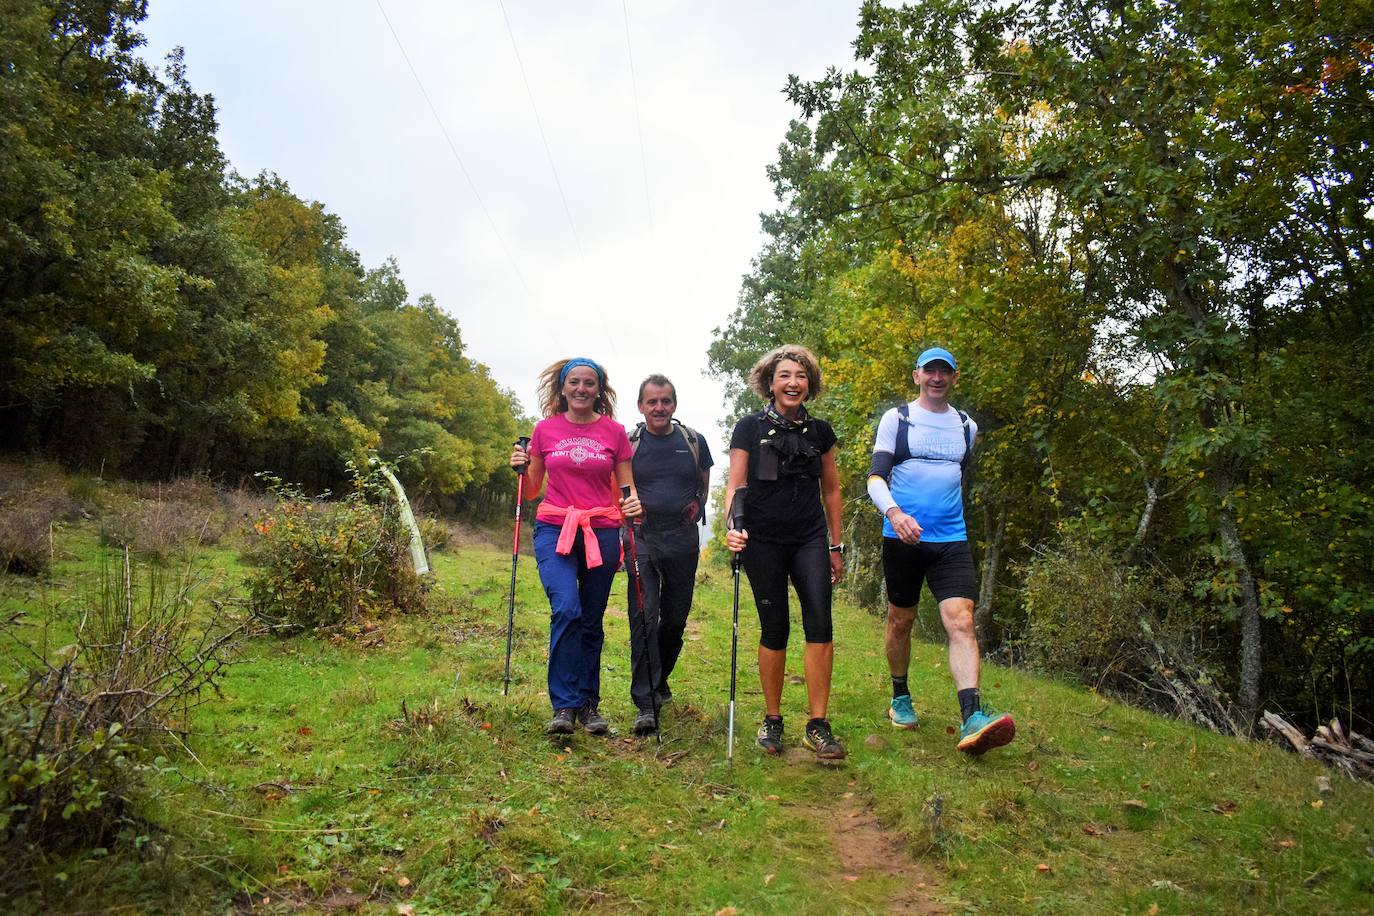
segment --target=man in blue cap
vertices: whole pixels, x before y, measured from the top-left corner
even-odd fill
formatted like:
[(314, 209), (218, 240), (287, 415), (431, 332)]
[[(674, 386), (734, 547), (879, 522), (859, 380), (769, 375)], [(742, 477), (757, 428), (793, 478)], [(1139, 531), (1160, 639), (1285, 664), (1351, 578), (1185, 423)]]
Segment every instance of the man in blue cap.
[(977, 425), (966, 413), (951, 406), (948, 398), (959, 377), (957, 360), (945, 347), (931, 347), (917, 356), (913, 378), (919, 392), (917, 400), (885, 412), (878, 428), (868, 480), (868, 494), (884, 517), (883, 563), (889, 604), (886, 625), (886, 650), (894, 693), (887, 713), (895, 728), (913, 729), (918, 725), (907, 683), (911, 632), (923, 580), (930, 585), (948, 638), (948, 657), (963, 720), (958, 749), (975, 755), (1012, 741), (1016, 729), (1010, 714), (993, 715), (983, 710), (979, 690), (979, 651), (974, 624), (976, 577), (963, 514), (962, 480), (977, 434)]

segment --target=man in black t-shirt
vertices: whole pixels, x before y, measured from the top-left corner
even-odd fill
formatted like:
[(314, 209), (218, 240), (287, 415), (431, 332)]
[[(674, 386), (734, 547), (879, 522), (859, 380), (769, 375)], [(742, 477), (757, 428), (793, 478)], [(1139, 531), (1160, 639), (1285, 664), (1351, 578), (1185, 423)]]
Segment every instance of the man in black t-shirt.
[(637, 541), (644, 602), (643, 615), (632, 612), (637, 598), (630, 594), (632, 672), (631, 695), (638, 711), (633, 730), (638, 735), (652, 734), (657, 728), (655, 710), (673, 697), (668, 682), (683, 647), (683, 636), (692, 601), (699, 554), (698, 522), (704, 522), (704, 507), (713, 460), (703, 437), (672, 419), (677, 405), (674, 385), (665, 376), (654, 374), (645, 379), (639, 389), (638, 408), (646, 420), (629, 435), (633, 451), (633, 475), (645, 516)]

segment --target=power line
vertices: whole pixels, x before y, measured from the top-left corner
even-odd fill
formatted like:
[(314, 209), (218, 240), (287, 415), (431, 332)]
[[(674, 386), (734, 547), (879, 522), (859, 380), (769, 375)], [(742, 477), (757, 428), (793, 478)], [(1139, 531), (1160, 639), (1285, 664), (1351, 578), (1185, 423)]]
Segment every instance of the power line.
[[(649, 184), (638, 89), (634, 63), (628, 7), (628, 0), (622, 0), (622, 9), (627, 53), (634, 106), (636, 127), (639, 145), (639, 153), (648, 227), (652, 238), (655, 230), (649, 188)], [(671, 351), (666, 322), (660, 322), (660, 338), (663, 354), (666, 358)]]
[[(566, 218), (577, 249), (579, 261), (584, 273), (586, 269), (584, 249), (558, 172), (524, 65), (507, 11), (503, 0), (498, 0), (518, 69), (520, 73), (538, 132), (546, 154), (546, 158), (565, 213)], [(619, 354), (615, 341), (615, 337), (607, 323), (605, 309), (595, 309), (605, 337), (610, 346), (613, 355), (618, 358)]]
[(522, 79), (555, 185), (556, 185), (569, 227), (577, 247), (580, 260), (584, 255), (583, 248), (562, 183), (560, 179), (523, 63), (507, 11), (504, 5), (504, 0), (498, 0), (519, 71)]
[(533, 299), (532, 293), (507, 242), (499, 230), (473, 179), (421, 79), (411, 61), (398, 34), (384, 8), (381, 0), (374, 0), (402, 56), (416, 83), (418, 88), (443, 136), (452, 155), (485, 217), (507, 260), (525, 293)]
[(622, 7), (628, 60), (630, 73), (641, 164), (642, 177), (648, 223), (652, 232), (654, 226), (649, 187), (642, 123), (633, 54), (627, 0), (622, 0)]

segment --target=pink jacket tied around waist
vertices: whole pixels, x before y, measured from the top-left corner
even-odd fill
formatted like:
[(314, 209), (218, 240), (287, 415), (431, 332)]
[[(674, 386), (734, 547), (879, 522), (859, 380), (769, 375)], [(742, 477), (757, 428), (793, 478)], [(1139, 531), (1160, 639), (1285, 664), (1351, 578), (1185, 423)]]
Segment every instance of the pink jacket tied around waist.
[(603, 561), (598, 540), (595, 536), (591, 523), (592, 518), (609, 518), (619, 522), (624, 517), (617, 507), (599, 507), (584, 509), (572, 507), (562, 507), (550, 505), (546, 502), (540, 505), (538, 515), (563, 519), (556, 547), (556, 554), (567, 555), (571, 553), (575, 539), (580, 530), (584, 535), (584, 551), (587, 568), (594, 568), (602, 565)]

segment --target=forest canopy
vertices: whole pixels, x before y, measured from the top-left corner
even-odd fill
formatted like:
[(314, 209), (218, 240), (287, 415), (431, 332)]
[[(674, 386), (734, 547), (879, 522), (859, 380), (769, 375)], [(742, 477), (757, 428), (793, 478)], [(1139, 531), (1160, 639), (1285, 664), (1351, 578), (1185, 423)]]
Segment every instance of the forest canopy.
[[(822, 355), (829, 390), (816, 410), (835, 422), (856, 505), (878, 414), (913, 394), (911, 357), (929, 344), (952, 348), (963, 370), (953, 401), (977, 418), (983, 433), (967, 504), (983, 581), (977, 620), (984, 643), (1057, 669), (1173, 699), (1178, 709), (1212, 725), (1232, 708), (1239, 731), (1269, 702), (1314, 720), (1337, 712), (1367, 719), (1374, 685), (1374, 471), (1370, 261), (1374, 248), (1374, 16), (1368, 3), (1279, 4), (1214, 0), (1190, 3), (926, 0), (897, 7), (870, 1), (861, 8), (855, 67), (787, 85), (798, 112), (770, 170), (780, 207), (762, 218), (767, 239), (710, 354), (713, 371), (737, 386), (756, 356), (782, 340), (804, 343)], [(860, 557), (859, 583), (877, 605), (876, 572)], [(873, 538), (877, 517), (863, 511), (854, 529)]]
[(0, 442), (93, 469), (155, 477), (194, 472), (237, 478), (264, 469), (318, 490), (343, 483), (347, 462), (412, 455), (401, 470), (435, 495), (472, 494), (499, 468), (516, 429), (519, 406), (465, 350), (458, 324), (428, 295), (411, 300), (394, 259), (368, 270), (346, 243), (346, 227), (321, 204), (297, 197), (281, 177), (268, 173), (246, 180), (232, 171), (219, 146), (214, 98), (192, 89), (180, 50), (158, 71), (138, 56), (146, 2), (17, 0), (0, 27)]

